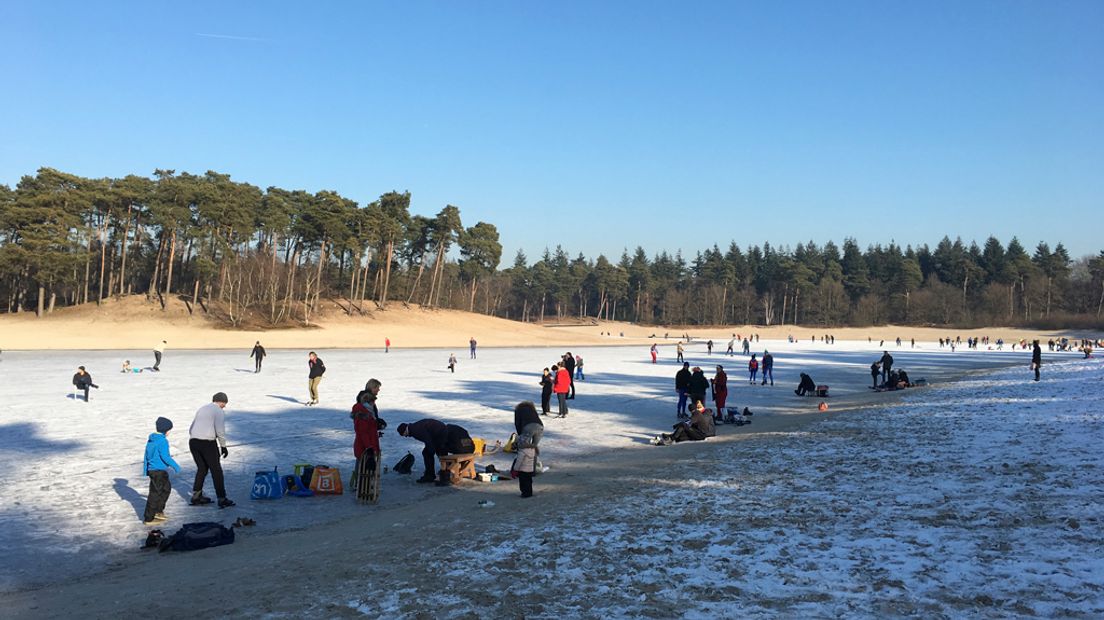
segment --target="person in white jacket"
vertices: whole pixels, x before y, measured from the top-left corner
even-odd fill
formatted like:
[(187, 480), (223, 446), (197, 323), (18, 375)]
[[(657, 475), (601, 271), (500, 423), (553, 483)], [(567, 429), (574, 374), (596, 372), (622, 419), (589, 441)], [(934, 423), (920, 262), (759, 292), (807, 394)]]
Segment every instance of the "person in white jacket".
[(212, 401), (198, 409), (189, 430), (190, 437), (189, 448), (197, 467), (191, 500), (192, 505), (211, 504), (211, 499), (203, 495), (202, 491), (208, 471), (210, 471), (216, 493), (219, 508), (227, 508), (236, 504), (226, 496), (223, 472), (220, 459), (228, 456), (225, 434), (225, 415), (223, 410), (228, 401), (227, 395), (221, 391), (212, 396)]

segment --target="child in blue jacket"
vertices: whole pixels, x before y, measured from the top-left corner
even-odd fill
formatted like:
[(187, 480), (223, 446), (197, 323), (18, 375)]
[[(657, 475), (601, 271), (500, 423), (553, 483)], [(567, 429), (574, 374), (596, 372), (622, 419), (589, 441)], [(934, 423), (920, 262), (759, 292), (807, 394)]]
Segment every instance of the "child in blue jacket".
[(168, 519), (163, 512), (166, 503), (171, 493), (171, 485), (168, 472), (169, 466), (179, 473), (180, 468), (176, 461), (170, 456), (167, 434), (173, 427), (173, 423), (167, 418), (159, 417), (155, 423), (156, 433), (151, 433), (146, 444), (143, 473), (150, 478), (150, 484), (147, 502), (145, 509), (143, 523), (147, 525), (160, 524)]

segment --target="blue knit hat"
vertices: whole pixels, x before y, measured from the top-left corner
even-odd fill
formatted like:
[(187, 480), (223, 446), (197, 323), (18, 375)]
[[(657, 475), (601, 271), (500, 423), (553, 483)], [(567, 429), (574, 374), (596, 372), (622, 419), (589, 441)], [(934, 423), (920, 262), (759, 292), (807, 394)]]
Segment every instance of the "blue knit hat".
[(164, 433), (172, 429), (173, 425), (172, 421), (164, 417), (160, 417), (156, 419), (155, 425), (156, 431), (160, 433)]

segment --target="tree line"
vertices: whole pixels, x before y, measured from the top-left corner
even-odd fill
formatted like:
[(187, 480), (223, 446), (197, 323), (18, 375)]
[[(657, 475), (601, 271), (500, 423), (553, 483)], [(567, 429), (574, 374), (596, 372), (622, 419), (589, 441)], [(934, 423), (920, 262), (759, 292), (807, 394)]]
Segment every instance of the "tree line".
[(396, 303), (469, 310), (522, 321), (609, 319), (653, 324), (866, 325), (890, 323), (970, 326), (992, 324), (1099, 327), (1104, 303), (1104, 252), (1074, 261), (1061, 243), (1039, 242), (1030, 253), (1015, 236), (1005, 244), (992, 236), (981, 245), (943, 238), (933, 248), (875, 244), (862, 249), (854, 239), (777, 248), (770, 244), (705, 248), (690, 258), (664, 251), (650, 256), (641, 246), (613, 261), (605, 256), (571, 258), (563, 248), (547, 249), (534, 263), (520, 250), (509, 267), (499, 270), (502, 248), (495, 225), (481, 221), (465, 229), (458, 206), (446, 205), (432, 217), (410, 214), (410, 193), (390, 191), (364, 206), (333, 191), (308, 192), (250, 185), (213, 171), (200, 175), (158, 169), (150, 176), (92, 179), (44, 168), (11, 188), (0, 185), (0, 289), (1, 311), (47, 314), (57, 307), (138, 294), (164, 305), (171, 296), (183, 300), (190, 312), (209, 313), (231, 324), (310, 322), (322, 302), (334, 303), (350, 314), (361, 314)]

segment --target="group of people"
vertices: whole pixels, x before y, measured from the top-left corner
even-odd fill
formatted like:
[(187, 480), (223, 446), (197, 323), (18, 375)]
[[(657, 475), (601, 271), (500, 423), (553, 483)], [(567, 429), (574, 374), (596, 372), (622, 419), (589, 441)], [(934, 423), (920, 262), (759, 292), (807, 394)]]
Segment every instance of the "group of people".
[(543, 369), (540, 381), (541, 391), (542, 415), (550, 415), (550, 404), (552, 393), (556, 394), (558, 402), (558, 417), (563, 418), (567, 416), (569, 412), (567, 401), (575, 398), (575, 390), (574, 381), (576, 374), (583, 380), (582, 365), (582, 358), (567, 352), (562, 356), (560, 361), (554, 363), (549, 367)]

